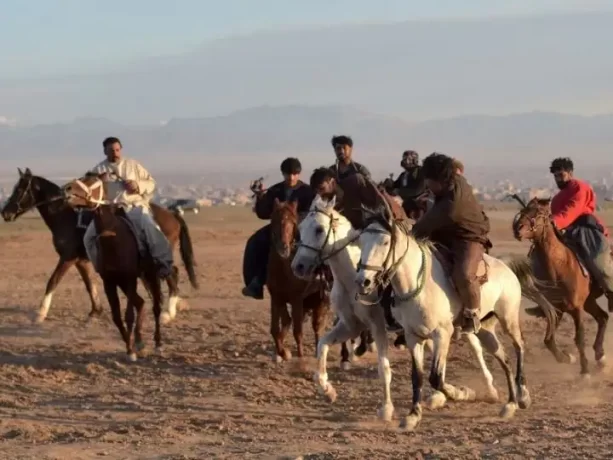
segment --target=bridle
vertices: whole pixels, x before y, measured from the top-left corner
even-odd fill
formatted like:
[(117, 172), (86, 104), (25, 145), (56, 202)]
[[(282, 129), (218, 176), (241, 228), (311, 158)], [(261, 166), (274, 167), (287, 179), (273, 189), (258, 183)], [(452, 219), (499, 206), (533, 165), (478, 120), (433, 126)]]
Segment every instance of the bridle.
[[(358, 264), (358, 269), (374, 271), (376, 273), (373, 281), (375, 285), (374, 289), (381, 288), (380, 293), (376, 301), (372, 302), (365, 300), (358, 293), (355, 298), (364, 304), (373, 305), (380, 303), (383, 295), (383, 291), (390, 283), (393, 277), (408, 254), (410, 243), (408, 236), (408, 231), (405, 232), (393, 219), (388, 227), (377, 220), (372, 223), (379, 223), (384, 229), (372, 228), (368, 225), (363, 233), (390, 235), (390, 247), (382, 265), (377, 265), (363, 264), (361, 258)], [(413, 299), (421, 293), (425, 284), (426, 253), (423, 247), (418, 243), (421, 254), (421, 265), (417, 276), (418, 280), (417, 287), (407, 294), (400, 296), (395, 293), (395, 299), (402, 301), (408, 301)], [(396, 232), (397, 228), (401, 230), (407, 235), (406, 243), (406, 247), (400, 257), (396, 260), (396, 242), (397, 244)]]
[[(319, 248), (305, 244), (300, 240), (297, 246), (307, 249), (316, 253), (317, 261), (318, 266), (322, 265), (327, 261), (339, 253), (351, 244), (358, 240), (360, 235), (359, 233), (341, 246), (335, 249), (333, 248), (336, 244), (336, 226), (339, 219), (335, 218), (333, 214), (329, 214), (319, 209), (310, 211), (310, 214), (321, 214), (329, 218), (330, 222), (324, 243)], [(334, 241), (332, 244), (333, 249), (328, 253), (326, 255), (326, 247), (327, 247), (331, 236), (334, 236)]]
[[(85, 196), (80, 195), (72, 193), (66, 193), (66, 198), (75, 197), (85, 200), (87, 203), (95, 205), (93, 208), (94, 210), (100, 207), (100, 206), (113, 204), (113, 202), (109, 200), (103, 199), (100, 197), (104, 196), (104, 191), (103, 189), (104, 183), (101, 179), (97, 179), (94, 183), (89, 186), (79, 179), (75, 179), (72, 183), (78, 186), (85, 194)], [(94, 193), (99, 190), (98, 198), (94, 197)]]
[[(17, 202), (15, 215), (19, 216), (24, 214), (30, 210), (39, 206), (52, 203), (58, 201), (65, 199), (63, 196), (59, 196), (44, 200), (37, 201), (34, 192), (32, 185), (35, 176), (30, 176), (28, 180), (27, 184), (24, 189), (20, 196), (16, 201)], [(22, 202), (27, 195), (34, 204), (33, 204), (28, 207), (22, 207)]]

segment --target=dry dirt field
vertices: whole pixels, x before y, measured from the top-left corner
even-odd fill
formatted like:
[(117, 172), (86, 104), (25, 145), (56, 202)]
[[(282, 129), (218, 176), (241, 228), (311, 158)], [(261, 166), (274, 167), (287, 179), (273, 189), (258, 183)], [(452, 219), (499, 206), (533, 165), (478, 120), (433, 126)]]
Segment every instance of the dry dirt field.
[[(272, 363), (267, 302), (241, 298), (241, 252), (247, 235), (259, 224), (247, 209), (218, 208), (187, 216), (196, 250), (201, 290), (192, 292), (181, 270), (184, 306), (174, 322), (163, 328), (165, 348), (162, 356), (151, 355), (129, 364), (117, 330), (108, 318), (86, 322), (90, 302), (76, 271), (71, 271), (59, 286), (45, 324), (30, 324), (56, 260), (48, 231), (37, 217), (26, 217), (14, 224), (0, 223), (2, 271), (0, 278), (0, 459), (170, 459), (257, 458), (350, 459), (455, 458), (613, 458), (613, 379), (607, 371), (593, 376), (589, 384), (578, 379), (579, 365), (557, 365), (542, 344), (543, 320), (523, 318), (523, 329), (527, 344), (527, 378), (534, 405), (507, 423), (496, 418), (502, 404), (450, 403), (438, 412), (426, 411), (416, 434), (399, 433), (397, 417), (409, 409), (411, 396), (408, 352), (392, 350), (392, 390), (397, 413), (391, 425), (376, 420), (376, 408), (381, 394), (374, 355), (365, 356), (346, 372), (339, 370), (338, 346), (331, 351), (329, 375), (339, 394), (333, 406), (320, 397), (312, 380), (313, 358), (302, 368), (295, 363), (280, 365)], [(480, 372), (466, 344), (452, 343), (447, 380), (483, 390)], [(512, 241), (509, 229), (512, 212), (499, 210), (490, 213), (495, 229), (493, 237), (497, 254), (528, 250), (526, 245)], [(563, 347), (574, 349), (570, 318), (564, 320), (559, 339)], [(506, 384), (498, 365), (487, 357), (502, 398), (506, 398)], [(153, 323), (149, 306), (145, 327), (148, 347), (152, 347)], [(588, 333), (590, 347), (594, 337), (594, 323), (590, 317)], [(311, 331), (307, 328), (308, 353), (314, 353)]]

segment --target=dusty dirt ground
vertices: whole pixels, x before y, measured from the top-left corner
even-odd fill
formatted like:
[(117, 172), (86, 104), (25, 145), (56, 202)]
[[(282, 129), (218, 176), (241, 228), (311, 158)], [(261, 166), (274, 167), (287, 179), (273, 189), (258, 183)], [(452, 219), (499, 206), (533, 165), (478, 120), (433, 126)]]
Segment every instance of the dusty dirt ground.
[[(247, 209), (216, 208), (188, 218), (196, 251), (202, 289), (192, 292), (182, 269), (182, 291), (187, 305), (174, 322), (163, 328), (165, 348), (162, 356), (151, 355), (129, 364), (116, 327), (107, 319), (86, 322), (90, 302), (76, 271), (71, 271), (59, 286), (47, 320), (43, 325), (31, 325), (31, 319), (41, 299), (47, 279), (56, 262), (49, 233), (38, 218), (25, 217), (17, 223), (0, 225), (2, 268), (0, 279), (0, 459), (138, 459), (283, 458), (325, 459), (346, 458), (611, 458), (613, 443), (612, 381), (607, 371), (594, 376), (589, 384), (578, 379), (579, 365), (557, 365), (541, 343), (545, 327), (541, 320), (523, 318), (523, 329), (527, 344), (527, 378), (534, 405), (506, 423), (496, 418), (502, 404), (452, 403), (436, 412), (426, 410), (416, 434), (398, 432), (398, 417), (409, 409), (411, 396), (408, 352), (393, 350), (391, 356), (393, 371), (392, 391), (396, 410), (395, 420), (388, 426), (375, 417), (381, 393), (374, 355), (365, 356), (346, 372), (339, 370), (338, 346), (331, 353), (329, 375), (338, 392), (338, 401), (330, 405), (318, 394), (311, 378), (315, 360), (308, 358), (305, 370), (294, 363), (274, 364), (270, 356), (268, 302), (241, 298), (241, 252), (247, 235), (259, 224)], [(480, 372), (465, 343), (453, 343), (446, 380), (483, 390)], [(499, 211), (490, 214), (495, 227), (494, 238), (497, 253), (527, 250), (527, 246), (512, 241), (509, 229), (512, 213)], [(574, 350), (570, 318), (565, 319), (558, 339), (566, 349)], [(506, 398), (506, 386), (499, 366), (488, 357), (502, 399)], [(151, 351), (153, 324), (149, 306), (145, 334)], [(312, 334), (307, 326), (308, 353), (314, 354)], [(590, 347), (594, 337), (594, 323), (590, 317), (588, 335)]]

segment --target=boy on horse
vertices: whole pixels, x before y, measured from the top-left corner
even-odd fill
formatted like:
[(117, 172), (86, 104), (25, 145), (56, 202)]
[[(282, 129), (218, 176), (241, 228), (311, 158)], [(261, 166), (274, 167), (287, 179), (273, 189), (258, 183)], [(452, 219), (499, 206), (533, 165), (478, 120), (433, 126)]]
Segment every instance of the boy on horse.
[(403, 169), (403, 171), (394, 182), (391, 188), (393, 193), (401, 197), (403, 208), (407, 216), (414, 218), (416, 221), (425, 211), (425, 204), (419, 200), (425, 194), (426, 189), (421, 166), (419, 164), (419, 154), (413, 150), (408, 150), (403, 153), (400, 165)]
[[(122, 145), (119, 139), (115, 137), (108, 137), (103, 142), (104, 153), (107, 159), (97, 165), (91, 170), (92, 174), (99, 175), (107, 188), (107, 195), (123, 208), (131, 222), (139, 233), (140, 238), (144, 243), (157, 269), (160, 278), (165, 279), (172, 275), (173, 263), (173, 253), (170, 244), (151, 216), (149, 207), (149, 203), (154, 194), (156, 183), (147, 170), (136, 160), (122, 157)], [(88, 226), (84, 236), (84, 244), (90, 260), (97, 266), (97, 238), (95, 226), (93, 222)]]
[(596, 196), (593, 189), (589, 184), (574, 177), (574, 164), (570, 158), (555, 158), (551, 164), (550, 171), (560, 191), (553, 198), (551, 202), (551, 216), (553, 223), (558, 230), (563, 231), (565, 235), (579, 252), (580, 257), (603, 290), (608, 299), (609, 311), (613, 311), (613, 263), (607, 228), (595, 214), (596, 204)]
[[(310, 186), (299, 179), (302, 170), (300, 161), (296, 158), (287, 158), (282, 162), (280, 167), (284, 180), (264, 191), (261, 181), (256, 181), (250, 186), (256, 197), (255, 212), (258, 218), (265, 220), (270, 220), (274, 207), (274, 202), (277, 198), (280, 202), (293, 201), (298, 201), (298, 214), (308, 212), (312, 202), (314, 194)], [(243, 295), (260, 300), (263, 299), (263, 291), (266, 280), (267, 267), (270, 244), (270, 223), (258, 230), (248, 239), (245, 249), (243, 262), (245, 278), (246, 286), (242, 291)]]
[(435, 196), (434, 206), (411, 228), (416, 238), (427, 238), (452, 250), (454, 263), (452, 278), (463, 304), (463, 311), (461, 329), (463, 333), (476, 333), (480, 328), (479, 314), (481, 298), (481, 288), (477, 278), (478, 267), (491, 243), (488, 238), (490, 223), (481, 206), (463, 175), (457, 173), (457, 164), (453, 158), (439, 153), (434, 153), (424, 159), (422, 167), (426, 185)]

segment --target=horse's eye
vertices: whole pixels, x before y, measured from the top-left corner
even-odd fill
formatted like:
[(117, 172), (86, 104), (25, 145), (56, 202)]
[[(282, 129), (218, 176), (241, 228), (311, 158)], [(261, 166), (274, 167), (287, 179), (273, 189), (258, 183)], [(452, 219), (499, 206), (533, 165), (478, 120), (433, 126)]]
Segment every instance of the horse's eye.
[(323, 227), (320, 226), (315, 229), (315, 233), (318, 237), (319, 236), (324, 233), (324, 231)]

